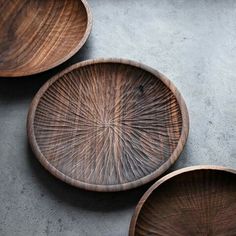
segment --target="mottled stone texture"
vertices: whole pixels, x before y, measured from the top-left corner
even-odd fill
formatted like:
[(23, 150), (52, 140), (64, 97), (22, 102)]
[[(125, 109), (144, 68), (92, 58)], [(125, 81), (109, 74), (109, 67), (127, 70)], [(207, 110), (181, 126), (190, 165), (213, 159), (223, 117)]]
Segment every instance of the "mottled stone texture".
[(136, 204), (141, 196), (148, 186), (128, 192), (107, 194), (103, 194), (87, 192), (73, 188), (50, 176), (37, 161), (29, 149), (26, 137), (26, 129), (25, 125), (29, 104), (35, 93), (48, 78), (66, 66), (85, 59), (100, 57), (122, 57), (139, 61), (158, 69), (169, 77), (175, 84), (183, 95), (188, 106), (190, 118), (190, 134), (186, 148), (180, 158), (172, 169), (199, 164), (217, 164), (236, 168), (236, 92), (236, 40), (236, 1), (190, 0), (171, 1), (141, 0), (90, 0), (89, 3), (93, 12), (94, 22), (92, 32), (88, 41), (81, 51), (69, 61), (58, 68), (46, 73), (27, 78), (13, 79), (0, 79), (0, 215), (0, 235), (9, 236), (22, 236), (27, 235), (46, 236), (85, 236), (127, 236), (130, 219)]

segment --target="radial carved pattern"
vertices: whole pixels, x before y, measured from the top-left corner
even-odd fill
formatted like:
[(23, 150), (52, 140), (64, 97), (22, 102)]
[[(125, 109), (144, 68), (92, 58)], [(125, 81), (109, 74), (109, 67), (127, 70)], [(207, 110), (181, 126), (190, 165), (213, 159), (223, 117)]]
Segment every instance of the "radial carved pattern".
[(141, 210), (135, 227), (135, 233), (129, 235), (142, 236), (150, 235), (165, 236), (188, 236), (192, 235), (201, 236), (236, 236), (236, 176), (235, 174), (214, 170), (197, 170), (199, 171), (189, 172), (176, 176), (160, 186), (148, 197)]
[(90, 29), (91, 21), (85, 6), (80, 0), (0, 0), (0, 76), (19, 76), (32, 74), (46, 70), (51, 68), (66, 60), (80, 48), (86, 39)]
[(160, 79), (148, 72), (138, 67), (116, 63), (98, 63), (81, 67), (65, 74), (50, 85), (40, 98), (36, 108), (33, 123), (33, 127), (37, 145), (44, 158), (54, 167), (66, 176), (85, 183), (105, 186), (118, 185), (132, 182), (141, 179), (159, 169), (170, 157), (179, 142), (182, 128), (182, 117), (179, 105), (173, 93)]

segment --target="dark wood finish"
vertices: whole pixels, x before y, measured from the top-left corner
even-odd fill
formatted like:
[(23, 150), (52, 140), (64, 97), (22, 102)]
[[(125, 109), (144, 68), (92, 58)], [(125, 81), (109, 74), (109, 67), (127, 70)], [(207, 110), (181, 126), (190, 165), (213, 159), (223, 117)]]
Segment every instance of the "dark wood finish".
[(222, 167), (212, 166), (197, 166), (182, 169), (165, 176), (154, 184), (143, 196), (137, 206), (131, 222), (129, 236), (144, 236), (148, 235), (165, 236), (188, 236), (192, 235), (211, 236), (236, 236), (236, 171)]
[(60, 64), (68, 59), (78, 51), (83, 45), (87, 39), (91, 30), (92, 18), (90, 10), (86, 0), (0, 0), (0, 77), (7, 77), (25, 76), (45, 71), (54, 67)]
[(182, 150), (187, 138), (189, 126), (187, 108), (180, 94), (172, 83), (160, 73), (144, 65), (126, 60), (112, 59), (102, 59), (83, 62), (73, 66), (48, 81), (38, 92), (31, 105), (28, 117), (28, 136), (33, 150), (40, 162), (53, 174), (62, 180), (75, 186), (96, 191), (118, 191), (133, 188), (146, 183), (159, 176), (176, 161)]

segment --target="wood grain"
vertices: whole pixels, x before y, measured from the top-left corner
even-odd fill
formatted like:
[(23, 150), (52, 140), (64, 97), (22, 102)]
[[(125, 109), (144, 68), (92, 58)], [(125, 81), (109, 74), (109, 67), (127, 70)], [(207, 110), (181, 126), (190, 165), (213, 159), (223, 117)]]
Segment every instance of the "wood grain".
[(25, 76), (41, 72), (52, 68), (67, 60), (79, 50), (83, 45), (88, 37), (91, 30), (92, 18), (87, 2), (84, 0), (18, 0), (10, 1), (0, 0), (0, 77), (6, 77)]
[(28, 134), (31, 145), (37, 157), (46, 168), (57, 177), (75, 186), (97, 191), (118, 191), (136, 187), (157, 177), (165, 171), (179, 156), (187, 139), (189, 125), (187, 109), (181, 96), (172, 83), (158, 72), (144, 65), (126, 60), (110, 59), (102, 60), (92, 60), (75, 65), (53, 78), (42, 87), (33, 100), (28, 117)]
[(165, 236), (187, 236), (191, 235), (212, 236), (236, 236), (236, 171), (222, 167), (214, 166), (196, 166), (182, 169), (171, 173), (158, 181), (147, 191), (140, 201), (136, 209), (131, 222), (129, 236), (144, 236), (148, 235)]

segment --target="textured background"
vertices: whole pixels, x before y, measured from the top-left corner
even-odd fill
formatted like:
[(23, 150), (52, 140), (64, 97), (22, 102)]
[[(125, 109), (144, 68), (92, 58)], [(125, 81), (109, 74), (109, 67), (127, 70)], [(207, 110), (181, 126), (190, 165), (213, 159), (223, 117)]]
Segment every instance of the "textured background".
[(0, 79), (0, 236), (48, 235), (79, 236), (120, 236), (127, 235), (129, 224), (135, 205), (148, 186), (127, 192), (106, 194), (87, 192), (71, 187), (59, 181), (46, 172), (34, 157), (28, 146), (25, 126), (27, 113), (30, 102), (36, 92), (44, 82), (54, 74), (69, 65), (88, 58), (107, 57), (118, 57), (127, 58), (142, 62), (159, 70), (169, 77), (179, 89), (183, 95), (188, 106), (190, 117), (190, 134), (186, 148), (172, 170), (187, 166), (201, 164), (215, 164), (236, 168), (236, 39), (236, 1), (232, 0), (223, 1), (219, 0), (198, 1), (192, 0), (169, 1), (159, 0), (89, 0), (94, 19), (93, 29), (89, 40), (80, 52), (60, 67), (48, 72), (28, 78), (8, 79)]

